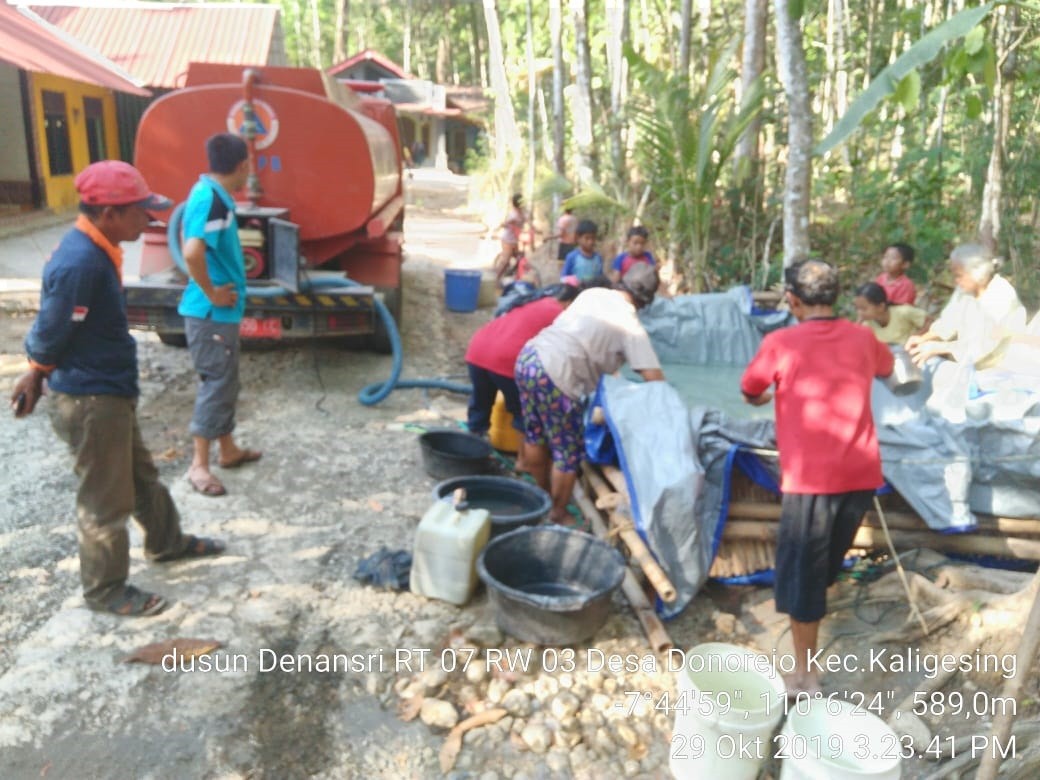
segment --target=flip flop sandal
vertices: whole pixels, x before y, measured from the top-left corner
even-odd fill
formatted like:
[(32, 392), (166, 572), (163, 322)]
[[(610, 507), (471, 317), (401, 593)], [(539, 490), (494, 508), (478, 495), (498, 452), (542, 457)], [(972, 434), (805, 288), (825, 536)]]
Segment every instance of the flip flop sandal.
[(241, 451), (239, 456), (227, 462), (217, 462), (220, 467), (226, 469), (233, 469), (238, 468), (244, 464), (260, 460), (262, 456), (262, 452), (246, 449)]
[(121, 591), (101, 602), (88, 602), (88, 606), (95, 611), (101, 611), (124, 617), (139, 617), (156, 615), (163, 611), (170, 604), (166, 599), (156, 594), (144, 591), (132, 585), (126, 585)]
[(227, 491), (221, 482), (215, 477), (210, 475), (206, 478), (197, 479), (192, 477), (192, 473), (190, 470), (186, 476), (194, 491), (203, 495), (211, 497), (217, 497), (226, 495)]
[(226, 545), (219, 540), (191, 535), (185, 535), (185, 547), (181, 552), (167, 554), (152, 559), (156, 561), (162, 563), (180, 560), (221, 555), (226, 549)]

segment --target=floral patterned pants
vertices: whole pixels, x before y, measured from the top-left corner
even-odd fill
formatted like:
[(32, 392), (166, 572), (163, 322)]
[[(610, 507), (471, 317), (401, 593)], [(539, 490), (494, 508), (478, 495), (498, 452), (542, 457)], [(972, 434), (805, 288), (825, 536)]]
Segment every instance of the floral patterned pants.
[(520, 395), (525, 441), (531, 445), (548, 447), (554, 467), (561, 472), (570, 473), (575, 472), (580, 464), (583, 448), (583, 426), (584, 404), (565, 395), (549, 378), (535, 349), (528, 345), (519, 354), (515, 369), (515, 377)]

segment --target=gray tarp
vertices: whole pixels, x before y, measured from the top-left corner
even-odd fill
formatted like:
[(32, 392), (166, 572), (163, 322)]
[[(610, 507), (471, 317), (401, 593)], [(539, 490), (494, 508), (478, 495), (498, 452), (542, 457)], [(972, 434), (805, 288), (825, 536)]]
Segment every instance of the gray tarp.
[[(687, 296), (657, 301), (642, 315), (670, 382), (682, 379), (677, 388), (661, 383), (633, 383), (617, 377), (604, 377), (599, 393), (633, 500), (636, 525), (678, 590), (678, 601), (659, 610), (668, 618), (682, 610), (707, 578), (723, 501), (726, 497), (728, 460), (735, 445), (757, 448), (775, 448), (773, 424), (760, 410), (742, 405), (737, 384), (740, 370), (756, 351), (763, 332), (777, 326), (778, 314), (764, 319), (750, 315), (750, 298), (744, 290), (723, 294)], [(881, 382), (875, 382), (873, 401), (885, 476), (932, 528), (943, 531), (968, 529), (975, 525), (974, 511), (1018, 517), (1040, 517), (1040, 392), (1010, 391), (966, 401), (968, 377), (939, 378), (935, 385), (948, 389), (931, 395), (928, 381), (918, 396), (894, 397)]]

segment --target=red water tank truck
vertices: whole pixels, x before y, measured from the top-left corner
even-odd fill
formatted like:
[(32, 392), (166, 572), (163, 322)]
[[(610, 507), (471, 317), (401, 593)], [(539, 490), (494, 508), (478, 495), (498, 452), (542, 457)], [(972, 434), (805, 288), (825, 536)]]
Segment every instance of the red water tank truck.
[[(199, 174), (208, 170), (204, 140), (214, 133), (228, 131), (241, 134), (250, 150), (250, 179), (244, 191), (236, 194), (238, 219), (250, 288), (241, 332), (244, 338), (279, 339), (322, 336), (363, 336), (374, 349), (389, 350), (389, 338), (373, 299), (379, 298), (398, 321), (401, 313), (401, 230), (404, 212), (401, 150), (394, 109), (390, 101), (358, 94), (315, 69), (276, 67), (242, 68), (238, 66), (192, 63), (184, 87), (157, 99), (142, 116), (136, 137), (135, 162), (153, 189), (183, 203)], [(169, 230), (151, 229), (145, 234), (140, 282), (125, 285), (131, 326), (154, 329), (165, 343), (183, 343), (183, 323), (175, 310), (187, 280), (179, 250), (179, 213), (175, 212)]]

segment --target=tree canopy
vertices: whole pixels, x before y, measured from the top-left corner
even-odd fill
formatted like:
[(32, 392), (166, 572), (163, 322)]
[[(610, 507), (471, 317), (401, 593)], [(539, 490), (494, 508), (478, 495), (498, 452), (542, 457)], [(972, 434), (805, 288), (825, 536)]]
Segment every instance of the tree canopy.
[[(784, 231), (797, 229), (783, 220), (788, 167), (800, 164), (790, 88), (772, 63), (783, 61), (777, 47), (800, 47), (808, 98), (810, 147), (804, 158), (811, 178), (805, 223), (810, 254), (838, 263), (851, 283), (872, 274), (883, 246), (901, 240), (919, 250), (912, 277), (942, 286), (947, 251), (958, 242), (979, 237), (1008, 259), (1007, 272), (1029, 303), (1035, 305), (1038, 289), (1034, 243), (1039, 213), (1036, 120), (1040, 105), (1032, 80), (1040, 78), (1040, 8), (1030, 3), (980, 3), (969, 0), (828, 0), (824, 3), (766, 0), (460, 0), (281, 0), (288, 53), (293, 63), (325, 67), (364, 48), (379, 50), (417, 77), (445, 83), (483, 86), (495, 100), (509, 100), (522, 142), (502, 189), (525, 189), (547, 216), (567, 195), (619, 235), (636, 219), (650, 227), (659, 254), (674, 260), (685, 287), (703, 289), (738, 283), (766, 284), (776, 280), (784, 260)], [(495, 14), (508, 96), (490, 88), (496, 49), (488, 44), (488, 14)], [(801, 36), (793, 45), (777, 32), (777, 14), (784, 8)], [(762, 73), (748, 73), (755, 45)], [(524, 173), (535, 162), (534, 184)], [(553, 12), (562, 14), (562, 24), (551, 24)]]

